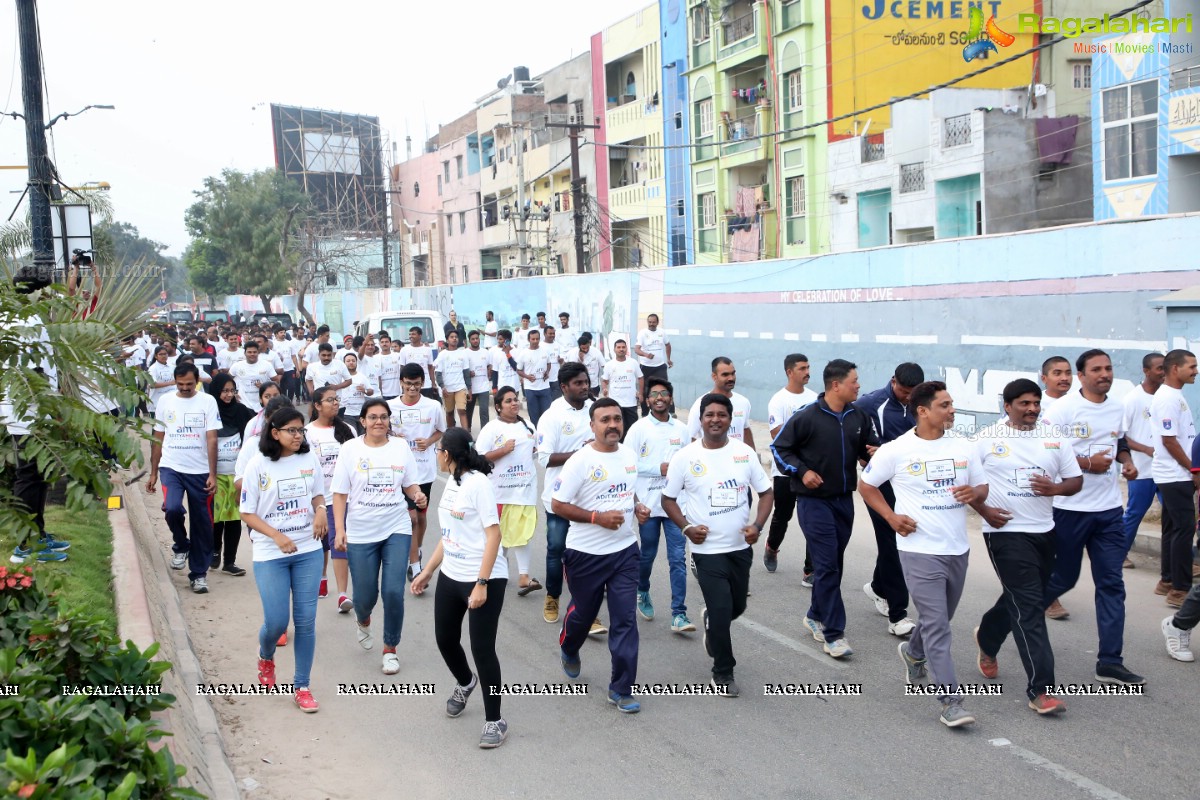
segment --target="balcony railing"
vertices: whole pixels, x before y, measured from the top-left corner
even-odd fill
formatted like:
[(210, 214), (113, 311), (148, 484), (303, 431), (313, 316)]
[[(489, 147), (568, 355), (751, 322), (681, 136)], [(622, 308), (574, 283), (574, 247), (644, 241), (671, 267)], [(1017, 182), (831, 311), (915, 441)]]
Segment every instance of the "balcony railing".
[(900, 170), (900, 182), (899, 193), (903, 194), (915, 192), (924, 191), (925, 187), (925, 172), (923, 163), (915, 163), (901, 165)]
[(754, 109), (738, 117), (722, 118), (725, 131), (725, 141), (730, 143), (746, 140), (759, 135), (758, 122), (758, 115)]
[(1200, 66), (1194, 66), (1192, 67), (1179, 69), (1172, 72), (1170, 76), (1170, 91), (1175, 91), (1195, 87), (1200, 87)]
[(971, 114), (962, 114), (945, 118), (943, 122), (943, 148), (949, 148), (969, 144), (972, 140)]
[(745, 14), (730, 21), (721, 23), (723, 46), (751, 37), (756, 33), (754, 11)]
[(872, 142), (864, 137), (861, 141), (861, 163), (867, 163), (881, 161), (885, 159), (885, 146), (883, 142)]

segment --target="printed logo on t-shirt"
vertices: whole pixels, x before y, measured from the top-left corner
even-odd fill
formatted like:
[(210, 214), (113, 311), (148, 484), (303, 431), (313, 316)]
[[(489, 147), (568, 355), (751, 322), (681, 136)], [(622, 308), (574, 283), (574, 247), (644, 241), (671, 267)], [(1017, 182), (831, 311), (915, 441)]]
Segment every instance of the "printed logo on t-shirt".
[(995, 442), (992, 447), (991, 453), (996, 456), (1002, 458), (1008, 457), (1011, 453), (1010, 447), (1001, 442)]
[(1051, 450), (1060, 450), (1060, 443), (1056, 442), (1043, 442), (1044, 449)]
[(552, 491), (557, 491), (561, 486), (561, 479), (556, 479), (553, 485)]
[(270, 477), (266, 472), (260, 473), (259, 482), (259, 487), (260, 491), (266, 491), (272, 483)]
[(502, 446), (505, 442), (505, 437), (501, 434), (495, 437), (493, 443), (493, 448), (498, 448)]
[(697, 477), (701, 477), (706, 474), (707, 470), (706, 466), (701, 461), (692, 461), (690, 464), (690, 470), (691, 474)]
[(1086, 423), (1077, 423), (1069, 427), (1070, 429), (1071, 435), (1076, 438), (1085, 439), (1091, 437), (1090, 424)]
[(683, 443), (681, 438), (669, 438), (669, 446), (677, 446), (682, 447)]
[(607, 472), (603, 467), (598, 465), (592, 471), (590, 475), (590, 480), (594, 482), (601, 482), (607, 480), (608, 476)]
[(1165, 418), (1163, 420), (1162, 426), (1164, 430), (1171, 430), (1172, 426), (1172, 420)]
[(649, 453), (649, 442), (643, 442), (639, 451), (639, 457), (646, 457)]
[(907, 470), (909, 474), (914, 476), (921, 475), (924, 471), (925, 468), (923, 463), (919, 461), (916, 461), (907, 466)]
[(739, 464), (744, 464), (749, 463), (749, 455), (744, 455), (738, 456), (734, 455), (733, 458), (733, 462)]
[[(561, 429), (562, 434), (568, 436), (572, 436), (575, 432), (575, 427), (573, 421), (567, 421), (562, 424)], [(540, 438), (539, 443), (540, 445)]]

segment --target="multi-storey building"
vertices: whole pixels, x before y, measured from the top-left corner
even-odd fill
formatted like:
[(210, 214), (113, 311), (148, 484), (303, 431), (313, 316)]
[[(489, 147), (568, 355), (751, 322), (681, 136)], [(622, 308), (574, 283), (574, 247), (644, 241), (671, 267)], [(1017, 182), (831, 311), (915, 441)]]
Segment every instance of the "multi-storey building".
[(690, 55), (688, 72), (692, 143), (693, 234), (697, 264), (802, 255), (817, 251), (826, 240), (824, 215), (814, 212), (824, 187), (823, 167), (825, 160), (824, 129), (807, 125), (821, 116), (825, 66), (817, 56), (823, 41), (824, 13), (818, 0), (738, 0), (722, 6), (691, 0), (688, 17)]
[(662, 106), (659, 7), (655, 3), (593, 35), (591, 46), (594, 115), (599, 119), (596, 153), (597, 192), (591, 222), (597, 241), (593, 241), (594, 260), (600, 270), (664, 265), (670, 262), (664, 170), (664, 135)]

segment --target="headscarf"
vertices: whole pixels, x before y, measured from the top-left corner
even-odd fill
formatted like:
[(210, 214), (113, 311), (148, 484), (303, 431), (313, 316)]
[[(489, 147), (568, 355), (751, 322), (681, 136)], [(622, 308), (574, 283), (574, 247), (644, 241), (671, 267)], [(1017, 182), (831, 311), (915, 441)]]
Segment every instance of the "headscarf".
[(234, 401), (227, 403), (221, 401), (221, 394), (226, 384), (234, 382), (234, 378), (227, 373), (219, 373), (211, 380), (210, 391), (216, 400), (222, 426), (218, 433), (218, 437), (224, 437), (241, 434), (250, 420), (255, 416), (255, 412), (236, 399), (236, 394)]

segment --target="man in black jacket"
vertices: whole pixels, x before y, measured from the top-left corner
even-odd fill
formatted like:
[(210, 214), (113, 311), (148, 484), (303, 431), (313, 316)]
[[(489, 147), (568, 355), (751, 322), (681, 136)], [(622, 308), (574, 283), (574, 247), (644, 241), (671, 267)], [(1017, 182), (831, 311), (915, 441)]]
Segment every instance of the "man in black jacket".
[(819, 395), (818, 401), (793, 415), (784, 425), (770, 447), (781, 472), (791, 478), (791, 486), (797, 497), (797, 514), (814, 566), (811, 604), (803, 622), (815, 640), (824, 643), (824, 651), (836, 659), (853, 653), (844, 636), (846, 617), (840, 589), (844, 553), (852, 531), (854, 512), (852, 493), (857, 486), (858, 462), (867, 460), (879, 444), (870, 417), (851, 404), (858, 398), (859, 387), (856, 364), (836, 358), (827, 364), (823, 372), (825, 391)]

